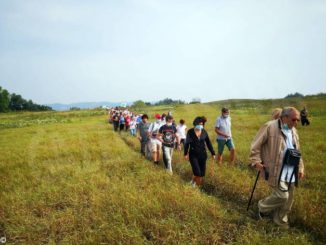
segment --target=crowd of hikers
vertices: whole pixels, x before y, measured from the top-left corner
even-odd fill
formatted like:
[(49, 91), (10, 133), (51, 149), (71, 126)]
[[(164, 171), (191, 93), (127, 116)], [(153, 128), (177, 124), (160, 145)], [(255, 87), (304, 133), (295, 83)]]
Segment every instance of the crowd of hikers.
[[(114, 131), (129, 131), (131, 135), (138, 138), (140, 143), (140, 153), (155, 164), (159, 164), (161, 152), (166, 171), (172, 175), (172, 158), (174, 149), (183, 150), (184, 159), (190, 162), (193, 174), (191, 181), (193, 187), (201, 186), (206, 172), (207, 150), (211, 153), (213, 159), (221, 165), (223, 152), (226, 145), (230, 153), (230, 162), (235, 163), (235, 147), (232, 137), (230, 112), (228, 108), (222, 108), (221, 113), (216, 119), (215, 128), (217, 147), (217, 157), (210, 139), (205, 127), (207, 120), (205, 116), (197, 116), (192, 123), (192, 127), (188, 130), (184, 119), (176, 122), (170, 110), (167, 114), (155, 114), (154, 121), (150, 122), (147, 114), (135, 114), (127, 109), (113, 108), (109, 110), (109, 121), (113, 126)], [(304, 167), (301, 155), (298, 135), (295, 128), (300, 120), (303, 126), (310, 124), (306, 108), (300, 111), (293, 107), (277, 108), (273, 111), (271, 120), (264, 124), (259, 130), (250, 147), (250, 165), (258, 170), (257, 182), (260, 172), (271, 188), (271, 194), (258, 202), (258, 209), (257, 218), (271, 217), (276, 224), (284, 228), (288, 228), (288, 216), (294, 200), (294, 186), (298, 185), (298, 180), (304, 177)], [(251, 199), (248, 204), (249, 209)]]
[(167, 171), (171, 174), (173, 173), (172, 168), (172, 160), (173, 150), (177, 149), (181, 150), (186, 141), (186, 137), (187, 127), (185, 123), (185, 120), (181, 119), (177, 126), (171, 112), (161, 114), (155, 114), (155, 122), (150, 122), (147, 114), (136, 114), (126, 109), (122, 110), (118, 108), (114, 108), (109, 111), (109, 121), (113, 126), (114, 131), (129, 131), (132, 136), (138, 137), (141, 145), (141, 154), (156, 164), (159, 164), (160, 156), (162, 151), (164, 165)]
[[(140, 153), (155, 164), (159, 164), (161, 154), (167, 172), (172, 175), (173, 174), (172, 165), (172, 158), (174, 150), (184, 151), (184, 158), (190, 162), (193, 173), (191, 183), (193, 187), (202, 185), (206, 170), (207, 150), (209, 150), (213, 158), (216, 159), (216, 155), (208, 135), (204, 127), (207, 120), (204, 116), (197, 116), (192, 123), (193, 127), (188, 130), (185, 120), (181, 119), (177, 123), (170, 112), (159, 114), (155, 114), (153, 122), (150, 122), (147, 114), (137, 114), (125, 109), (113, 108), (109, 110), (109, 121), (113, 126), (114, 131), (120, 132), (125, 131), (129, 131), (132, 136), (138, 137), (141, 147)], [(231, 133), (231, 120), (229, 116), (229, 110), (222, 107), (221, 114), (216, 120), (215, 131), (217, 135), (218, 152), (217, 157), (218, 164), (222, 164), (222, 155), (226, 144), (230, 152), (230, 161), (234, 164), (235, 154), (235, 149)]]

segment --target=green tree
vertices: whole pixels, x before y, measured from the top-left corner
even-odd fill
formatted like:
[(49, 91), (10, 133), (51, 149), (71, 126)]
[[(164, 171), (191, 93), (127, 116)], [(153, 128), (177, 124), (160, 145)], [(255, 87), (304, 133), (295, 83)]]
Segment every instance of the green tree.
[(193, 98), (191, 102), (190, 103), (190, 104), (194, 104), (201, 103), (201, 99), (197, 97), (195, 98)]
[(28, 100), (24, 99), (21, 95), (15, 94), (16, 93), (11, 94), (6, 90), (1, 87), (0, 88), (0, 112), (13, 111), (22, 111), (20, 110), (29, 111), (43, 111), (52, 110), (52, 108), (48, 106), (35, 104), (32, 100)]
[(3, 90), (1, 86), (0, 89), (0, 112), (5, 112), (9, 110), (10, 95), (8, 91), (4, 89)]
[(141, 100), (138, 100), (134, 102), (132, 106), (136, 108), (142, 108), (146, 106), (145, 102)]
[(293, 94), (288, 94), (288, 95), (284, 97), (286, 98), (298, 98), (298, 97), (302, 98), (305, 96), (302, 94), (297, 92)]
[(25, 105), (26, 107), (26, 100), (21, 97), (23, 96), (13, 93), (10, 98), (10, 101), (9, 106), (10, 110), (15, 111), (17, 111), (25, 109), (24, 106)]
[(168, 98), (163, 99), (165, 100), (161, 100), (155, 103), (155, 105), (170, 105), (181, 104), (185, 104), (185, 102), (181, 100), (175, 100)]

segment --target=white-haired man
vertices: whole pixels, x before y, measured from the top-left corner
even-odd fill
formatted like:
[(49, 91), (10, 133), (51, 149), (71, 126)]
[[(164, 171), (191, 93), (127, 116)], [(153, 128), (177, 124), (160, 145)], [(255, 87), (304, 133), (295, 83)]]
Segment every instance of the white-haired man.
[(300, 150), (299, 139), (295, 126), (296, 126), (300, 119), (299, 111), (293, 107), (287, 107), (282, 109), (281, 117), (277, 120), (273, 120), (268, 122), (264, 125), (260, 129), (252, 143), (251, 147), (250, 158), (253, 167), (254, 166), (260, 171), (264, 172), (265, 178), (272, 189), (272, 194), (258, 202), (258, 215), (260, 219), (267, 214), (273, 214), (273, 221), (278, 225), (284, 228), (288, 228), (288, 214), (291, 210), (294, 199), (294, 185), (297, 186), (298, 180), (304, 177), (304, 165), (301, 158), (297, 167), (286, 164), (285, 156), (288, 149)]

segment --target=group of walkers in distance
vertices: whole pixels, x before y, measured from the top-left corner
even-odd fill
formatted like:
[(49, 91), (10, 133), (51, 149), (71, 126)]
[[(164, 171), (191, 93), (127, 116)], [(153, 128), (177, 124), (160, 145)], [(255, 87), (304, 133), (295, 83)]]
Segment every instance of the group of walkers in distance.
[[(114, 131), (126, 131), (130, 130), (130, 134), (133, 136), (137, 136), (141, 145), (141, 154), (158, 165), (159, 163), (161, 152), (163, 153), (163, 162), (168, 173), (173, 174), (172, 167), (172, 158), (174, 149), (179, 149), (180, 151), (185, 143), (186, 139), (187, 126), (182, 118), (177, 126), (171, 112), (161, 115), (156, 113), (154, 122), (149, 122), (149, 118), (147, 114), (135, 114), (127, 110), (120, 110), (116, 108), (109, 111), (109, 120), (113, 125)], [(131, 131), (135, 128), (135, 131)]]
[[(122, 110), (116, 108), (109, 110), (109, 120), (113, 125), (114, 131), (130, 131), (131, 136), (137, 136), (140, 142), (140, 151), (143, 156), (159, 165), (161, 151), (163, 156), (163, 162), (167, 172), (173, 175), (172, 164), (173, 151), (176, 149), (184, 151), (184, 158), (190, 162), (193, 173), (191, 183), (193, 187), (200, 186), (203, 184), (203, 178), (206, 172), (207, 150), (209, 150), (214, 160), (216, 159), (216, 155), (208, 134), (204, 128), (207, 119), (203, 116), (196, 117), (193, 122), (193, 128), (188, 130), (184, 119), (181, 119), (177, 125), (171, 112), (155, 115), (155, 121), (149, 123), (149, 118), (147, 114), (135, 114), (126, 109)], [(235, 149), (231, 132), (231, 121), (228, 108), (222, 108), (221, 115), (216, 119), (215, 130), (217, 137), (218, 150), (217, 159), (218, 163), (222, 165), (222, 157), (225, 146), (227, 146), (230, 152), (230, 161), (234, 164), (235, 156)]]
[[(109, 110), (109, 120), (113, 125), (114, 131), (126, 131), (130, 130), (130, 134), (138, 138), (140, 142), (141, 154), (155, 163), (159, 164), (160, 154), (162, 150), (164, 166), (167, 172), (172, 175), (172, 158), (174, 149), (183, 150), (184, 159), (190, 162), (193, 174), (191, 181), (193, 187), (201, 186), (206, 172), (207, 148), (214, 159), (221, 165), (223, 152), (226, 145), (230, 153), (230, 162), (234, 164), (235, 158), (235, 147), (232, 137), (230, 112), (228, 108), (221, 108), (221, 115), (216, 118), (215, 129), (217, 145), (217, 157), (210, 139), (205, 127), (207, 120), (205, 116), (199, 116), (194, 119), (192, 125), (194, 126), (188, 130), (184, 120), (182, 118), (177, 125), (171, 112), (161, 115), (156, 113), (154, 122), (149, 122), (149, 118), (147, 114), (135, 114), (127, 110), (121, 110), (117, 108)], [(305, 107), (300, 113), (295, 107), (286, 107), (282, 109), (277, 107), (273, 112), (272, 119), (263, 125), (252, 142), (250, 149), (250, 165), (262, 173), (272, 190), (272, 194), (258, 202), (258, 209), (257, 218), (261, 219), (270, 216), (277, 225), (286, 228), (288, 227), (288, 213), (290, 212), (294, 198), (294, 189), (293, 185), (298, 186), (298, 180), (304, 177), (304, 167), (300, 151), (299, 138), (296, 130), (297, 122), (301, 121), (302, 125), (309, 125), (308, 113)]]

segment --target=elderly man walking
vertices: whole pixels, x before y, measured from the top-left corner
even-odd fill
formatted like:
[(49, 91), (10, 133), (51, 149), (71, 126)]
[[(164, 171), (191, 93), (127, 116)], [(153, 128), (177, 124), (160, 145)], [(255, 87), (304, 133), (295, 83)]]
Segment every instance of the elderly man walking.
[(294, 185), (297, 186), (298, 180), (304, 177), (304, 165), (301, 158), (297, 166), (288, 162), (289, 150), (293, 151), (293, 149), (298, 150), (300, 149), (299, 138), (295, 127), (300, 119), (298, 110), (293, 107), (287, 107), (282, 110), (281, 117), (277, 120), (273, 120), (268, 122), (262, 127), (260, 129), (252, 143), (251, 148), (250, 158), (252, 165), (256, 167), (256, 169), (265, 173), (264, 175), (269, 185), (272, 189), (272, 193), (267, 197), (258, 202), (258, 217), (261, 219), (264, 215), (273, 214), (273, 221), (278, 225), (284, 228), (288, 228), (288, 215), (291, 209), (294, 199)]

